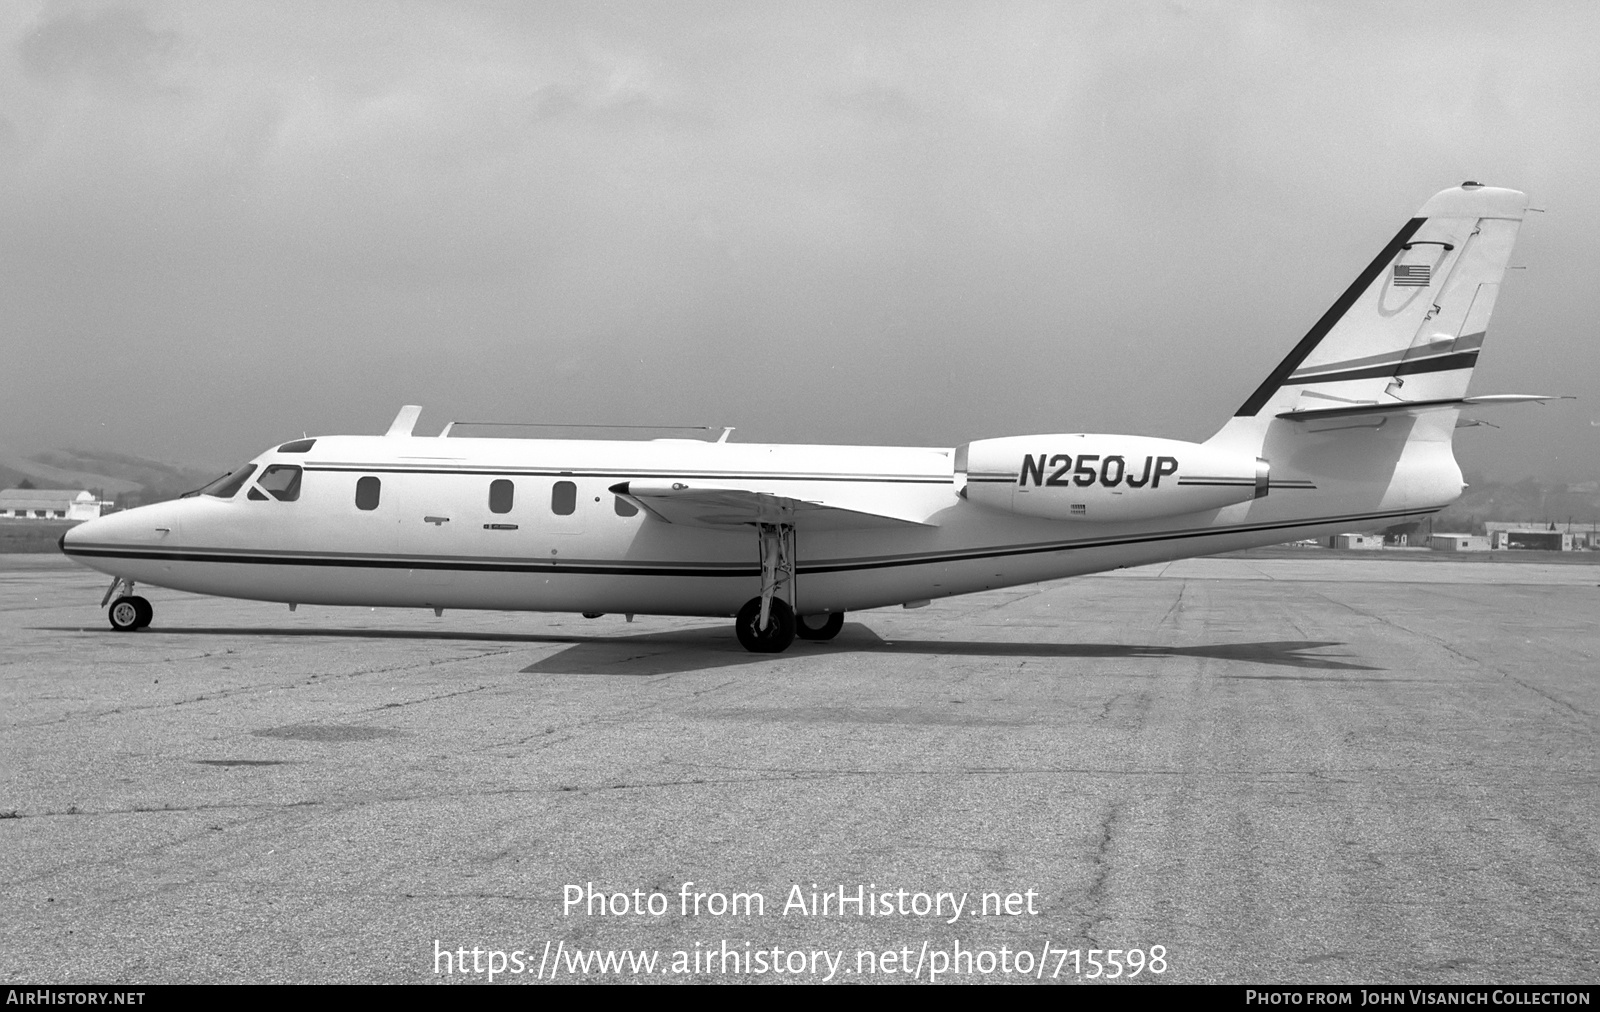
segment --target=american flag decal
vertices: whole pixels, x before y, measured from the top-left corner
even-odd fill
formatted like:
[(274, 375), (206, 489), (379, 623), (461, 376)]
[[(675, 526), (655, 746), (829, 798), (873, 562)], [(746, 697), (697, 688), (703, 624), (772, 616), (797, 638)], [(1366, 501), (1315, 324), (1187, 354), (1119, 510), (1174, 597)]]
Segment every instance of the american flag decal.
[(1393, 284), (1397, 287), (1425, 287), (1429, 285), (1431, 280), (1431, 265), (1408, 265), (1400, 264), (1393, 267)]

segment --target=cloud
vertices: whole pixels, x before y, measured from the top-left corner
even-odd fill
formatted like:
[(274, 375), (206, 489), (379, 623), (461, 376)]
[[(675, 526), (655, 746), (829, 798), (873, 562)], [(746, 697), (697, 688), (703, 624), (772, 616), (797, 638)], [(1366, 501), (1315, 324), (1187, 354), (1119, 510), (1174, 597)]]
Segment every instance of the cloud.
[(119, 6), (92, 13), (67, 12), (45, 22), (20, 40), (17, 47), (22, 67), (31, 78), (43, 81), (87, 80), (103, 86), (146, 90), (159, 87), (164, 72), (179, 51), (182, 38), (178, 33), (150, 28), (142, 11)]
[[(1575, 340), (1600, 310), (1583, 277), (1600, 208), (1589, 181), (1600, 70), (1582, 46), (1598, 20), (1534, 8), (1515, 28), (1464, 17), (1450, 29), (1403, 20), (1374, 35), (1370, 16), (1341, 6), (1008, 4), (1002, 14), (974, 7), (360, 3), (323, 4), (58, 5), (0, 5), (0, 182), (0, 262), (16, 346), (0, 368), (0, 425), (33, 447), (124, 433), (126, 449), (231, 456), (303, 428), (386, 424), (396, 402), (425, 401), (432, 411), (522, 418), (741, 422), (741, 438), (957, 442), (975, 435), (1094, 426), (1194, 437), (1242, 398), (1426, 194), (1457, 179), (1479, 178), (1527, 189), (1554, 213), (1527, 229), (1534, 269), (1507, 280), (1502, 334), (1538, 335), (1523, 354), (1498, 341), (1484, 359), (1482, 389), (1545, 389), (1552, 357), (1577, 376), (1600, 371), (1600, 346)], [(1483, 459), (1597, 429), (1550, 410), (1547, 432), (1503, 438), (1473, 429)], [(99, 413), (83, 421), (52, 409), (67, 389)], [(272, 375), (287, 361), (297, 370), (294, 391), (239, 378)]]
[(908, 121), (916, 118), (919, 113), (919, 106), (905, 91), (881, 82), (869, 82), (853, 89), (829, 93), (825, 98), (826, 105), (878, 124)]

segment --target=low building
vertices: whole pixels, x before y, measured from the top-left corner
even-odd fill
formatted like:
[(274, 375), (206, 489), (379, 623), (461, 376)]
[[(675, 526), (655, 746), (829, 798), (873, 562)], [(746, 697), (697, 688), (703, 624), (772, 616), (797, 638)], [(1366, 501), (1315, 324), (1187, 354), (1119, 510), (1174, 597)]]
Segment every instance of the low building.
[(1329, 540), (1329, 547), (1336, 549), (1381, 549), (1384, 545), (1384, 537), (1379, 534), (1352, 533), (1332, 535)]
[(99, 517), (105, 503), (97, 499), (91, 491), (39, 489), (7, 489), (0, 492), (0, 519), (59, 520), (81, 521)]
[(1576, 524), (1569, 522), (1533, 521), (1485, 521), (1484, 526), (1494, 549), (1513, 549), (1559, 551), (1569, 551), (1593, 546), (1598, 541), (1593, 536), (1593, 524)]
[(1573, 547), (1573, 536), (1563, 531), (1540, 528), (1509, 528), (1490, 532), (1493, 548), (1507, 550), (1571, 551)]
[(1429, 540), (1429, 547), (1435, 551), (1457, 552), (1490, 550), (1490, 540), (1488, 536), (1464, 534), (1434, 533)]

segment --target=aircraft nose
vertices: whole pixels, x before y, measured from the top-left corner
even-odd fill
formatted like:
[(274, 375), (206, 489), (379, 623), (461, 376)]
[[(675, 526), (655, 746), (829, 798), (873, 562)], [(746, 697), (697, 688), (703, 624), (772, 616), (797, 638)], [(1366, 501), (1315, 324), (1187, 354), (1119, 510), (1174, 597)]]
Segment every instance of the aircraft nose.
[(69, 555), (101, 548), (134, 545), (153, 545), (175, 542), (182, 531), (178, 511), (173, 503), (160, 503), (108, 515), (79, 524), (65, 532), (58, 543), (62, 553)]

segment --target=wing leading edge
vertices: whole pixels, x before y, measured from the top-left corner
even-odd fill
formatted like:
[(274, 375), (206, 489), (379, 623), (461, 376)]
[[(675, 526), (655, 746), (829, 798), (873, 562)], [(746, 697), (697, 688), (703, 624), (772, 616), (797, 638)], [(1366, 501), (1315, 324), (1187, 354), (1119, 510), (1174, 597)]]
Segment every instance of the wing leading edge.
[(925, 521), (756, 490), (723, 485), (688, 484), (684, 482), (656, 483), (630, 481), (611, 486), (609, 491), (665, 522), (698, 527), (723, 528), (763, 524), (790, 524), (802, 531), (898, 529), (936, 526)]

